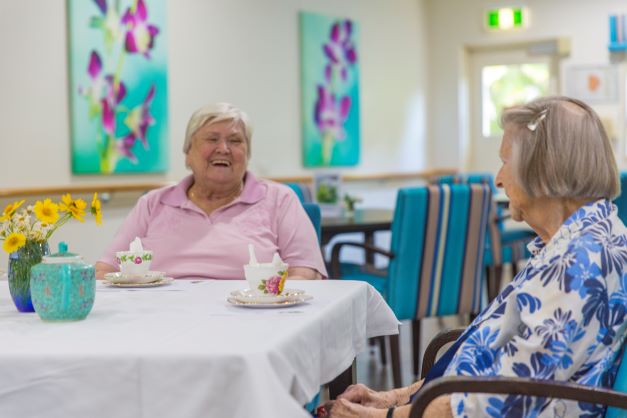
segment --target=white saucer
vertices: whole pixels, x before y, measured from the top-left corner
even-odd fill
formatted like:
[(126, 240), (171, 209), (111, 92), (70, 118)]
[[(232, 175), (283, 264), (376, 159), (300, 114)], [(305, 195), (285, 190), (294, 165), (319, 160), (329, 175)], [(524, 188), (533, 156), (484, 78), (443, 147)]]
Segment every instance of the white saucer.
[(131, 288), (154, 287), (170, 284), (174, 279), (170, 277), (162, 277), (155, 281), (143, 283), (136, 282), (118, 283), (111, 282), (106, 280), (102, 282), (107, 285), (116, 287)]
[(298, 289), (284, 289), (280, 295), (268, 294), (260, 294), (248, 288), (247, 289), (235, 290), (230, 293), (231, 297), (241, 302), (248, 303), (260, 303), (264, 304), (282, 302), (292, 299), (296, 297), (305, 295), (305, 291)]
[(250, 308), (279, 308), (297, 305), (301, 304), (313, 299), (313, 296), (304, 294), (290, 296), (282, 300), (270, 302), (264, 301), (250, 301), (242, 300), (238, 298), (234, 297), (228, 297), (227, 302), (233, 305)]
[(104, 279), (109, 282), (113, 284), (141, 284), (152, 283), (160, 280), (165, 277), (165, 273), (158, 271), (148, 271), (144, 276), (137, 275), (125, 274), (118, 272), (107, 273), (104, 275)]

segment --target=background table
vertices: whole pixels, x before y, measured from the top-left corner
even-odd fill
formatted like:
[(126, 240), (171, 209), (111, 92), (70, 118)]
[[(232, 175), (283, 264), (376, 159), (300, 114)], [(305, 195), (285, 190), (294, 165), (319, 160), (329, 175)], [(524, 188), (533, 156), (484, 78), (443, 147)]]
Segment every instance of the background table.
[[(361, 208), (355, 210), (354, 214), (350, 216), (343, 214), (337, 217), (328, 217), (322, 218), (321, 225), (321, 244), (323, 247), (329, 243), (332, 238), (336, 235), (344, 233), (363, 233), (363, 242), (368, 245), (374, 246), (374, 233), (380, 231), (386, 231), (390, 230), (393, 218), (394, 211), (389, 209), (375, 209)], [(366, 251), (365, 260), (368, 263), (373, 264), (374, 260), (374, 256), (371, 251)], [(327, 270), (330, 271), (330, 266), (327, 264)]]
[(398, 333), (398, 322), (387, 305), (373, 288), (362, 282), (334, 281), (289, 281), (287, 287), (303, 289), (315, 298), (310, 303), (281, 309), (249, 309), (230, 305), (225, 301), (229, 291), (246, 287), (245, 281), (210, 281), (184, 280), (167, 286), (132, 290), (113, 288), (98, 282), (95, 307), (85, 321), (50, 323), (41, 321), (37, 315), (17, 313), (11, 302), (6, 282), (0, 282), (0, 417), (114, 417), (118, 418), (163, 417), (308, 417), (301, 406), (314, 396), (320, 385), (330, 381), (350, 366), (356, 354), (365, 348), (368, 337)]

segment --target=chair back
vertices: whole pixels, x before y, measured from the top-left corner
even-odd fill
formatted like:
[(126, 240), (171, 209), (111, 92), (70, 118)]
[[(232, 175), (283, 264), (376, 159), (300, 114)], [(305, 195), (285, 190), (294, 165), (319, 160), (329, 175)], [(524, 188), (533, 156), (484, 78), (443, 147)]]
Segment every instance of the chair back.
[(284, 184), (292, 189), (296, 194), (299, 198), (301, 202), (306, 202), (308, 203), (313, 202), (313, 198), (310, 187), (307, 183), (293, 182), (288, 182)]
[[(486, 239), (486, 249), (489, 253), (490, 264), (499, 265), (503, 265), (503, 249), (501, 239), (501, 235), (504, 230), (503, 213), (502, 208), (498, 206), (495, 200), (491, 199), (490, 217), (487, 228)], [(493, 196), (498, 192), (494, 180), (493, 175), (489, 173), (476, 172), (476, 173), (449, 175), (437, 177), (434, 181), (438, 184), (485, 184), (489, 186)]]
[[(627, 348), (623, 342), (623, 350), (622, 357), (618, 372), (614, 383), (613, 390), (625, 393), (627, 393)], [(605, 418), (614, 418), (625, 417), (627, 413), (625, 410), (617, 408), (612, 407), (608, 407), (606, 411)]]
[(618, 214), (619, 218), (623, 221), (623, 223), (627, 225), (627, 172), (621, 172), (620, 178), (621, 188), (621, 194), (613, 201), (617, 206), (618, 210)]
[(403, 188), (398, 192), (391, 237), (391, 251), (394, 255), (389, 264), (387, 295), (388, 302), (399, 319), (419, 319), (426, 317), (479, 312), (483, 272), (484, 245), (492, 198), (490, 186), (485, 184), (442, 184), (411, 188)]
[(321, 213), (319, 205), (315, 203), (309, 203), (303, 202), (303, 206), (313, 225), (317, 235), (319, 243), (321, 239)]

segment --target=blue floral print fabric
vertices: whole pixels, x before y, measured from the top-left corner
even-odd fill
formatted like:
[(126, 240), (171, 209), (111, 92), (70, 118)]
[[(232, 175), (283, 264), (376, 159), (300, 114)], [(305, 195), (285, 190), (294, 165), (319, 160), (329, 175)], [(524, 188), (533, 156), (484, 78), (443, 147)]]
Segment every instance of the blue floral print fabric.
[[(599, 387), (612, 388), (617, 371), (627, 328), (626, 314), (627, 304), (627, 229), (618, 217), (616, 207), (607, 200), (602, 199), (583, 206), (571, 215), (546, 245), (538, 237), (528, 245), (532, 257), (524, 268), (488, 307), (475, 320), (476, 327), (460, 346), (444, 375), (485, 376), (509, 376), (564, 381)], [(581, 402), (513, 395), (461, 394), (451, 395), (452, 414), (457, 417), (576, 417), (586, 418), (601, 417), (605, 414), (605, 407)]]

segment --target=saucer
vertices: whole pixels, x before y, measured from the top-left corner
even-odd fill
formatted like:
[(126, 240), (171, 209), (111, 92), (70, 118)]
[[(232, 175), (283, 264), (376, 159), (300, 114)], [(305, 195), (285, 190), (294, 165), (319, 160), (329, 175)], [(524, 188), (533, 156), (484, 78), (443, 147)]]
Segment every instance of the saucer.
[(259, 294), (252, 290), (247, 288), (248, 289), (235, 290), (230, 293), (231, 297), (241, 302), (248, 303), (266, 303), (264, 304), (281, 302), (305, 295), (305, 291), (298, 289), (284, 289), (280, 295), (268, 294)]
[(103, 278), (110, 283), (115, 284), (141, 284), (152, 283), (164, 278), (166, 273), (158, 271), (148, 271), (144, 276), (139, 275), (125, 274), (118, 272), (106, 273)]
[(235, 297), (228, 297), (227, 302), (233, 305), (242, 307), (253, 308), (262, 308), (260, 309), (269, 308), (279, 308), (297, 305), (301, 304), (313, 299), (313, 296), (304, 294), (297, 295), (293, 295), (282, 300), (274, 301), (270, 302), (266, 301), (251, 301), (243, 300), (239, 298)]
[(112, 282), (106, 280), (102, 282), (107, 285), (115, 287), (130, 288), (155, 287), (170, 284), (174, 279), (170, 277), (161, 277), (155, 281), (142, 283), (136, 282), (128, 282), (124, 283), (118, 282)]

